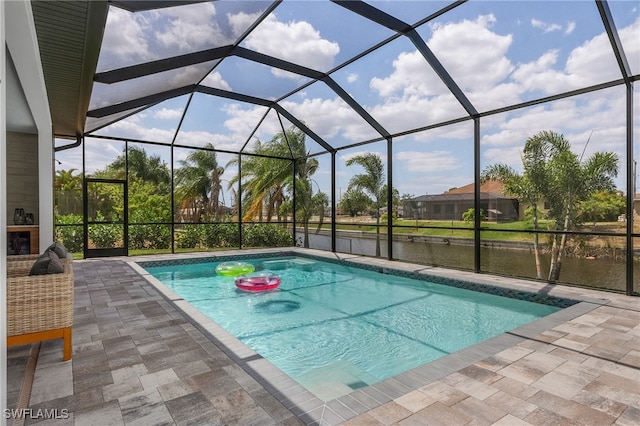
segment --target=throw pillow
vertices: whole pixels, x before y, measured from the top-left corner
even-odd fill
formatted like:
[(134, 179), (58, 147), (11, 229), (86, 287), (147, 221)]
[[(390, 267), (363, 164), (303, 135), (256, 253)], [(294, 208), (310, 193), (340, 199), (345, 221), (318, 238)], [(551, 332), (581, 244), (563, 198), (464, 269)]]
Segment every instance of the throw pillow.
[(44, 254), (39, 257), (33, 265), (30, 271), (29, 275), (37, 275), (54, 274), (61, 273), (65, 270), (59, 258), (53, 250), (47, 250)]
[(46, 251), (54, 251), (58, 257), (59, 259), (63, 259), (67, 257), (67, 251), (63, 244), (59, 242), (55, 242), (47, 248)]

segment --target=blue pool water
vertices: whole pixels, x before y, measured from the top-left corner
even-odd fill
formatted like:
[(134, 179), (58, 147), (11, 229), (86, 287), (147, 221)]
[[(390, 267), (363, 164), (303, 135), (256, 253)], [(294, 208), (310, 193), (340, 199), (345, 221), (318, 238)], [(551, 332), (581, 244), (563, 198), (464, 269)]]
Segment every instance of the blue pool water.
[(150, 267), (144, 267), (148, 272), (247, 345), (324, 400), (330, 399), (403, 372), (558, 311), (558, 307), (540, 304), (387, 274), (300, 257), (258, 259), (247, 261), (256, 265), (256, 270), (270, 270), (280, 275), (282, 280), (278, 290), (262, 293), (247, 293), (236, 289), (234, 278), (215, 275), (217, 263), (207, 263)]

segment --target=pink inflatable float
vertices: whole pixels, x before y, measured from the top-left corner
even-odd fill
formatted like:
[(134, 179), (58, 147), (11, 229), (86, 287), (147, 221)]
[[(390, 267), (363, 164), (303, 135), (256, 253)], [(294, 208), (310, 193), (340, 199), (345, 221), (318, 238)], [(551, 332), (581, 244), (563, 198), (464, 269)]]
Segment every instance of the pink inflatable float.
[(240, 289), (245, 291), (254, 292), (269, 291), (277, 288), (281, 284), (281, 279), (278, 275), (265, 271), (237, 277), (234, 284)]

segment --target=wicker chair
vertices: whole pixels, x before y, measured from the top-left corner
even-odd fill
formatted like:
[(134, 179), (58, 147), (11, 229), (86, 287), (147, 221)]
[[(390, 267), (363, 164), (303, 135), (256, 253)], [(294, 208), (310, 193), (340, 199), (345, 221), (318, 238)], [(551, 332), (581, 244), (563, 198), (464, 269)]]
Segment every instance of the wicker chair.
[(7, 347), (21, 345), (40, 341), (64, 338), (63, 361), (71, 360), (72, 350), (72, 334), (74, 291), (74, 279), (72, 262), (68, 261), (63, 262), (64, 272), (57, 274), (37, 275), (29, 276), (29, 271), (34, 261), (30, 260), (14, 260), (7, 263)]

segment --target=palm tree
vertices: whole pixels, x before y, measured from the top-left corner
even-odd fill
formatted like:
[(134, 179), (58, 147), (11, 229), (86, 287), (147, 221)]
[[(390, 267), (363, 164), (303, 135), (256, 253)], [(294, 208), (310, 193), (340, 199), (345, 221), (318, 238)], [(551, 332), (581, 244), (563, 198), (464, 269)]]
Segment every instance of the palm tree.
[(542, 273), (540, 264), (537, 233), (538, 225), (539, 204), (544, 200), (549, 207), (547, 217), (554, 220), (554, 229), (563, 232), (552, 235), (551, 260), (548, 277), (548, 282), (556, 282), (559, 278), (563, 254), (566, 246), (567, 233), (576, 222), (577, 215), (576, 206), (595, 192), (601, 190), (613, 190), (615, 186), (613, 179), (618, 173), (618, 156), (611, 152), (596, 152), (584, 162), (582, 158), (584, 153), (579, 157), (570, 150), (570, 143), (560, 134), (550, 131), (543, 131), (527, 139), (522, 155), (523, 171), (521, 176), (508, 166), (501, 164), (492, 165), (483, 171), (482, 179), (501, 179), (505, 186), (505, 191), (532, 204), (534, 220), (534, 250), (536, 265), (536, 277), (542, 280)]
[(525, 157), (529, 155), (539, 159), (536, 177), (538, 186), (543, 192), (549, 206), (548, 217), (554, 220), (554, 229), (565, 231), (561, 234), (553, 234), (551, 253), (551, 262), (548, 278), (548, 282), (556, 282), (559, 278), (563, 253), (566, 247), (567, 237), (566, 231), (570, 230), (576, 223), (576, 206), (596, 191), (605, 190), (611, 191), (615, 189), (614, 179), (618, 173), (618, 156), (612, 152), (597, 152), (583, 161), (584, 150), (580, 156), (570, 151), (570, 143), (560, 134), (549, 131), (543, 131), (528, 139), (525, 145)]
[(180, 209), (190, 209), (194, 214), (194, 221), (199, 222), (204, 214), (213, 214), (215, 220), (219, 221), (222, 214), (220, 206), (220, 193), (222, 189), (221, 177), (226, 169), (218, 165), (216, 153), (211, 143), (207, 143), (203, 150), (195, 150), (188, 155), (185, 160), (179, 160), (180, 168), (176, 169), (176, 190), (181, 200)]
[[(304, 246), (309, 248), (308, 227), (309, 221), (314, 210), (311, 177), (316, 171), (319, 165), (317, 159), (308, 157), (309, 153), (306, 149), (305, 133), (293, 126), (284, 132), (280, 132), (273, 136), (269, 142), (263, 144), (259, 140), (255, 148), (255, 153), (267, 156), (263, 157), (252, 156), (242, 162), (243, 201), (248, 207), (243, 216), (243, 220), (247, 221), (257, 216), (261, 222), (264, 212), (268, 222), (275, 215), (280, 219), (282, 208), (287, 199), (287, 194), (293, 193), (295, 184), (296, 209), (295, 216), (302, 224), (305, 233)], [(227, 166), (237, 163), (237, 159), (233, 159)], [(291, 165), (295, 164), (295, 174)], [(286, 159), (294, 159), (293, 162)]]
[[(266, 218), (266, 222), (270, 222), (275, 214), (278, 222), (281, 220), (280, 213), (280, 206), (286, 199), (284, 184), (287, 171), (291, 174), (291, 161), (254, 156), (245, 156), (242, 162), (242, 195), (244, 208), (241, 216), (243, 221), (250, 221), (257, 217), (259, 222)], [(255, 154), (271, 155), (269, 146), (258, 141), (255, 147)], [(229, 182), (229, 188), (236, 184), (241, 176), (235, 175)], [(225, 167), (237, 164), (237, 157), (230, 160)]]
[(385, 196), (383, 189), (385, 185), (384, 168), (382, 160), (378, 154), (372, 153), (367, 153), (356, 156), (347, 160), (346, 165), (351, 166), (355, 164), (359, 165), (365, 170), (365, 174), (358, 174), (353, 176), (349, 182), (348, 189), (354, 189), (364, 191), (374, 202), (376, 217), (376, 255), (378, 258), (381, 254), (380, 245), (380, 233), (379, 229), (380, 219), (380, 208), (382, 207)]
[(123, 154), (117, 157), (107, 168), (107, 172), (111, 172), (113, 177), (121, 179), (125, 179), (125, 172), (128, 168), (129, 179), (133, 178), (156, 184), (160, 192), (167, 193), (170, 188), (170, 172), (166, 163), (156, 154), (149, 156), (143, 148), (135, 146), (129, 146), (127, 156)]
[(318, 192), (313, 196), (312, 201), (312, 206), (314, 214), (318, 214), (319, 220), (318, 225), (315, 233), (318, 234), (321, 230), (324, 222), (325, 212), (329, 205), (329, 199), (327, 194), (323, 192)]

